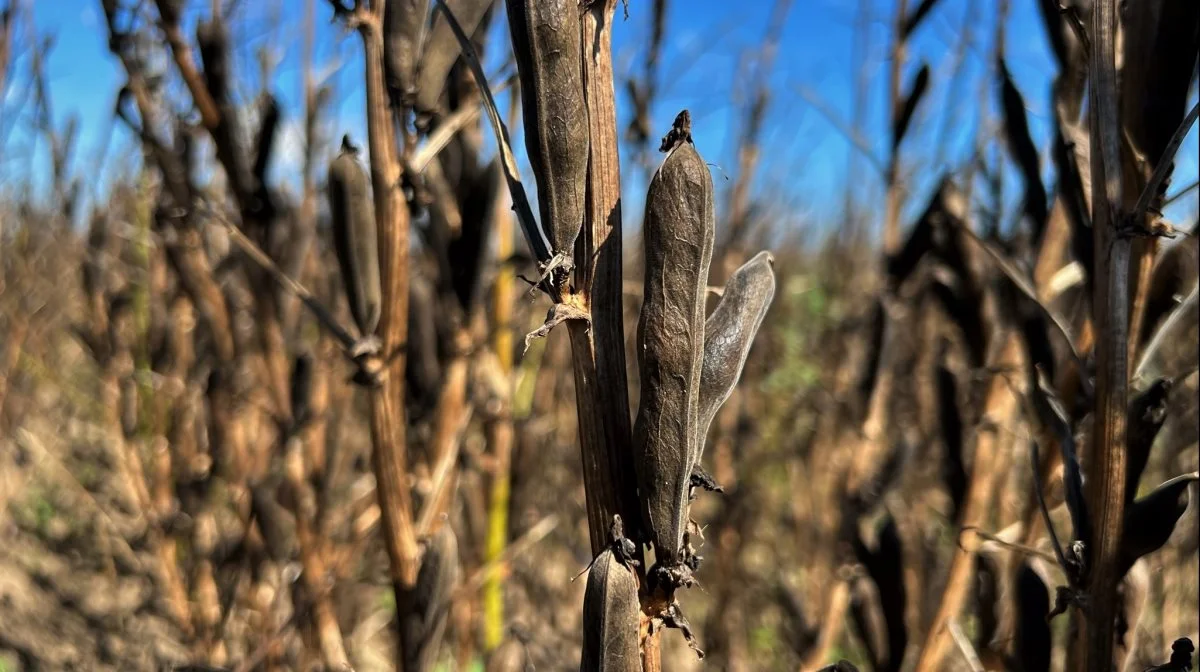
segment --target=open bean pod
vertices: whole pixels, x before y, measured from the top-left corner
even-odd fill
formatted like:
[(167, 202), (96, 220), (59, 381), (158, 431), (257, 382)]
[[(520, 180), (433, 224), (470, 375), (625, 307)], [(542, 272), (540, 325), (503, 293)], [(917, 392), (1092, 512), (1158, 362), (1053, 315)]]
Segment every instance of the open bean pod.
[(740, 377), (752, 344), (775, 294), (774, 257), (764, 250), (756, 255), (737, 270), (726, 283), (721, 300), (706, 321), (703, 346), (703, 360), (699, 398), (700, 415), (695, 447), (697, 451), (692, 464), (699, 464), (708, 430), (716, 414), (731, 394)]

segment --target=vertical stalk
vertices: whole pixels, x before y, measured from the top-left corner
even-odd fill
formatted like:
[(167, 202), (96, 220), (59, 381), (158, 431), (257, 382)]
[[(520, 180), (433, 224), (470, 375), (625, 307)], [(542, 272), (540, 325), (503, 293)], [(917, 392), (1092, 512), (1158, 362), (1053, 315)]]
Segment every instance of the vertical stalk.
[[(512, 409), (513, 334), (511, 326), (513, 273), (508, 261), (513, 251), (513, 234), (511, 213), (505, 205), (503, 195), (496, 198), (495, 209), (497, 274), (494, 284), (491, 322), (493, 326), (492, 345), (502, 375), (507, 384), (507, 391), (510, 396), (503, 415), (491, 422), (488, 428), (488, 439), (494, 460), (494, 469), (489, 502), (488, 531), (485, 552), (485, 564), (494, 562), (502, 553), (507, 543), (509, 522), (508, 515), (511, 486), (511, 457), (513, 442)], [(489, 574), (483, 589), (484, 635), (484, 649), (489, 652), (499, 646), (503, 638), (504, 606), (502, 573), (493, 571)], [(518, 96), (512, 95), (514, 111)]]
[(593, 1), (582, 17), (583, 75), (591, 149), (587, 183), (587, 208), (584, 226), (575, 247), (577, 297), (591, 313), (591, 325), (575, 320), (568, 322), (572, 346), (592, 552), (597, 555), (608, 542), (608, 531), (614, 514), (622, 515), (628, 537), (639, 538), (641, 514), (637, 503), (631, 447), (631, 425), (626, 374), (621, 285), (621, 235), (620, 176), (612, 63), (611, 30), (616, 0)]
[(1092, 209), (1096, 280), (1094, 284), (1093, 311), (1097, 339), (1096, 350), (1095, 424), (1088, 462), (1091, 466), (1085, 492), (1095, 536), (1086, 552), (1092, 574), (1088, 577), (1089, 613), (1080, 622), (1079, 635), (1084, 645), (1082, 671), (1107, 672), (1112, 666), (1115, 616), (1117, 611), (1118, 566), (1124, 508), (1125, 441), (1128, 394), (1128, 351), (1130, 300), (1128, 284), (1130, 241), (1117, 232), (1120, 216), (1122, 170), (1120, 161), (1121, 131), (1118, 115), (1116, 57), (1117, 0), (1098, 0), (1093, 4), (1089, 104), (1091, 135)]
[[(897, 0), (896, 5), (889, 67), (888, 84), (889, 126), (900, 112), (901, 102), (901, 77), (906, 56), (906, 39), (904, 27), (907, 16), (907, 0)], [(886, 210), (883, 235), (884, 254), (891, 254), (899, 249), (900, 241), (899, 220), (900, 216), (901, 198), (897, 175), (899, 146), (897, 145), (888, 158), (885, 177), (886, 187)]]
[(398, 193), (400, 174), (384, 76), (381, 26), (384, 3), (374, 3), (369, 16), (358, 26), (364, 45), (370, 169), (379, 244), (381, 279), (384, 301), (378, 328), (381, 343), (382, 367), (380, 383), (370, 392), (370, 420), (372, 439), (372, 455), (383, 530), (398, 611), (403, 612), (408, 589), (415, 583), (419, 560), (419, 552), (412, 522), (412, 506), (407, 484), (407, 450), (404, 411), (404, 395), (408, 304), (409, 230), (408, 212)]

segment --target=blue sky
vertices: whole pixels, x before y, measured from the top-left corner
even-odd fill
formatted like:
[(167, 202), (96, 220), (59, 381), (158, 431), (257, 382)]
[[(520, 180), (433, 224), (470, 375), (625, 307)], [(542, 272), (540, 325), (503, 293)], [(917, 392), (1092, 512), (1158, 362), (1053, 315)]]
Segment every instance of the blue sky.
[[(847, 182), (867, 210), (882, 212), (880, 177), (829, 120), (809, 103), (814, 96), (846, 123), (853, 118), (855, 0), (799, 0), (788, 13), (770, 82), (774, 91), (764, 129), (757, 189), (787, 225), (836, 222)], [(735, 84), (740, 64), (763, 38), (773, 1), (672, 0), (652, 126), (656, 134), (665, 131), (679, 108), (691, 109), (697, 146), (713, 167), (718, 194), (736, 179), (735, 143), (741, 116)], [(916, 166), (910, 209), (920, 209), (923, 192), (937, 175), (936, 161), (957, 163), (970, 149), (982, 99), (994, 109), (994, 88), (988, 74), (996, 0), (942, 0), (912, 41), (906, 79), (923, 59), (931, 65), (933, 81), (902, 154)], [(112, 127), (111, 106), (122, 79), (119, 65), (108, 52), (99, 0), (45, 0), (31, 3), (37, 31), (56, 35), (56, 44), (46, 64), (56, 124), (75, 113), (83, 126), (75, 166), (98, 193), (114, 172), (135, 167), (139, 155), (120, 126), (99, 172), (96, 159)], [(271, 89), (294, 111), (301, 89), (304, 0), (242, 0), (234, 27), (239, 71), (257, 80), (256, 52), (266, 45), (276, 66)], [(1026, 99), (1031, 128), (1040, 149), (1046, 150), (1049, 127), (1048, 89), (1053, 66), (1034, 0), (1013, 0), (1005, 31), (1008, 66)], [(360, 41), (331, 22), (328, 2), (317, 0), (316, 69), (329, 73), (336, 92), (334, 120), (325, 127), (331, 142), (345, 131), (362, 138), (365, 127), (361, 86)], [(866, 69), (870, 76), (869, 99), (863, 108), (864, 134), (877, 157), (886, 157), (887, 124), (883, 107), (890, 0), (873, 1)], [(47, 172), (47, 150), (19, 120), (0, 160), (0, 183), (10, 188)], [(617, 76), (639, 71), (649, 31), (650, 2), (631, 0), (629, 21), (617, 20), (613, 37)], [(288, 180), (301, 154), (298, 116), (285, 129), (285, 150), (272, 171), (277, 179)], [(974, 12), (974, 46), (967, 55), (958, 89), (951, 91), (954, 51), (969, 11)], [(638, 221), (645, 176), (630, 163), (625, 173), (626, 223)], [(1174, 181), (1181, 185), (1197, 175), (1196, 130), (1192, 131)], [(1010, 165), (1006, 173), (1006, 198), (1014, 209), (1019, 203), (1019, 180)], [(1189, 221), (1197, 209), (1195, 193), (1168, 213)], [(24, 89), (18, 61), (18, 76), (4, 107), (9, 110)], [(617, 90), (621, 126), (630, 119), (623, 90)], [(492, 48), (489, 73), (499, 70), (502, 49)], [(191, 24), (209, 3), (190, 0)], [(496, 38), (507, 38), (502, 20), (493, 23)]]

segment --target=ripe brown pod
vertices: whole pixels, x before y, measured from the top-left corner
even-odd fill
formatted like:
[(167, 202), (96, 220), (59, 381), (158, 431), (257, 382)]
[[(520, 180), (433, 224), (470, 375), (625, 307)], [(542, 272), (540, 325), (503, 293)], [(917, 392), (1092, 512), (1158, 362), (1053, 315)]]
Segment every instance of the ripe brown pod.
[[(439, 100), (446, 86), (448, 74), (461, 52), (456, 36), (446, 20), (436, 11), (422, 51), (417, 77), (416, 107), (419, 112), (428, 113), (436, 111)], [(446, 0), (446, 5), (456, 18), (466, 34), (472, 35), (480, 25), (492, 4), (492, 0)]]
[(685, 109), (662, 144), (668, 155), (650, 181), (644, 218), (645, 274), (643, 302), (637, 334), (638, 356), (641, 373), (641, 401), (634, 429), (635, 465), (647, 528), (655, 545), (657, 562), (663, 568), (682, 565), (691, 468), (699, 416), (699, 396), (703, 358), (705, 293), (714, 236), (713, 188), (710, 172), (690, 140), (690, 120)]
[(384, 33), (384, 63), (388, 89), (403, 99), (412, 99), (416, 92), (416, 69), (425, 35), (430, 3), (426, 0), (386, 0), (383, 25)]
[(584, 600), (584, 638), (580, 672), (633, 672), (641, 670), (639, 651), (639, 606), (637, 580), (632, 571), (609, 549), (600, 552), (589, 571)]
[(739, 379), (752, 344), (773, 298), (776, 284), (773, 269), (774, 258), (768, 251), (762, 251), (740, 267), (727, 281), (720, 302), (706, 321), (703, 352), (703, 363), (700, 388), (700, 421), (697, 428), (695, 464), (699, 464), (709, 426), (718, 411), (731, 394)]
[(590, 144), (582, 80), (583, 55), (579, 2), (575, 0), (511, 0), (506, 2), (513, 47), (520, 79), (527, 153), (537, 184), (541, 224), (553, 253), (568, 261), (573, 253), (575, 241), (582, 227), (586, 203), (586, 176)]
[(444, 525), (433, 535), (425, 552), (412, 595), (411, 609), (404, 615), (402, 626), (402, 640), (405, 665), (403, 669), (421, 672), (433, 669), (444, 631), (454, 589), (459, 577), (459, 552), (455, 534), (449, 525)]
[(342, 151), (330, 164), (328, 178), (328, 194), (336, 254), (353, 316), (362, 336), (366, 337), (373, 334), (379, 322), (382, 307), (376, 226), (368, 185), (368, 178), (357, 158), (358, 151), (345, 136), (343, 140)]

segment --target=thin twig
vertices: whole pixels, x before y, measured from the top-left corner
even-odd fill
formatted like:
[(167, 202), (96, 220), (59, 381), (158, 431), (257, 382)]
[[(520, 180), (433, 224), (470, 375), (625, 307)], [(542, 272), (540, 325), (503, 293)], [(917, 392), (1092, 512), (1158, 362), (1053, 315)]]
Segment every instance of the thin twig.
[(974, 648), (964, 635), (956, 620), (952, 620), (947, 624), (951, 635), (967, 663), (973, 672), (984, 672), (984, 668), (977, 653)]

